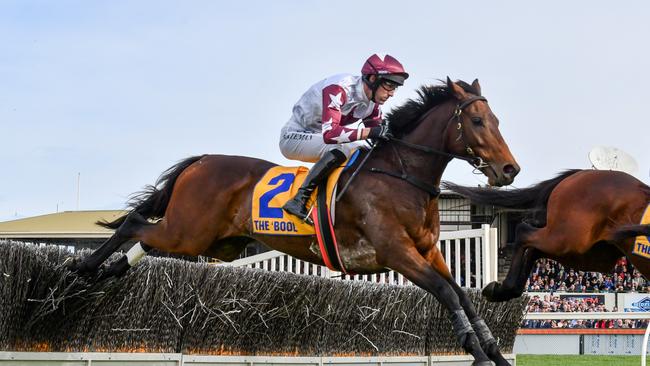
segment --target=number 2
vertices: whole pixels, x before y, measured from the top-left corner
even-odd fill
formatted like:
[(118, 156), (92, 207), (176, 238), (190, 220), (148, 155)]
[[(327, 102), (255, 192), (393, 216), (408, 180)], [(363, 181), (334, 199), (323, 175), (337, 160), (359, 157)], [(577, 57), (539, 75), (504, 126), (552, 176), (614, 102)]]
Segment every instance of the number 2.
[(278, 194), (288, 191), (295, 179), (295, 175), (291, 173), (283, 173), (271, 179), (268, 184), (273, 185), (281, 181), (282, 183), (277, 187), (261, 195), (259, 202), (259, 217), (264, 218), (283, 218), (283, 208), (269, 207), (270, 201)]

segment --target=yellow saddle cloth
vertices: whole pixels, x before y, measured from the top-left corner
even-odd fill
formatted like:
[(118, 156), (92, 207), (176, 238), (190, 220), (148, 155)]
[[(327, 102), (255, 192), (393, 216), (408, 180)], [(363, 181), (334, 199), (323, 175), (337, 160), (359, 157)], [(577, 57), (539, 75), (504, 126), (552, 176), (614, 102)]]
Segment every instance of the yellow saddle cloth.
[[(650, 259), (650, 242), (648, 236), (636, 236), (635, 243), (633, 249), (633, 253)], [(646, 224), (650, 224), (650, 203), (646, 208), (646, 209), (642, 218), (641, 223), (642, 225)]]
[[(260, 181), (255, 186), (252, 202), (252, 227), (253, 233), (280, 235), (315, 235), (314, 227), (306, 223), (302, 220), (284, 211), (282, 207), (287, 201), (293, 197), (307, 176), (308, 171), (307, 167), (289, 167), (277, 166), (268, 170)], [(331, 202), (339, 176), (343, 170), (343, 165), (333, 171), (328, 178), (327, 191), (327, 205), (331, 208)], [(315, 204), (316, 190), (307, 204), (308, 209)]]

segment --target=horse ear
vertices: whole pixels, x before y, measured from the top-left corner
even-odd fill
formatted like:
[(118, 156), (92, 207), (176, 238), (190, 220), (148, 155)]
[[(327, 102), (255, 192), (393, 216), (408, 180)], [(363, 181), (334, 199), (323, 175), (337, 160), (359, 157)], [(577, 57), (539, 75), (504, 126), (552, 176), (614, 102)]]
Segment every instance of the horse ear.
[(459, 100), (465, 99), (467, 98), (467, 94), (466, 93), (460, 86), (455, 83), (451, 81), (451, 80), (447, 75), (447, 86), (451, 93)]
[(477, 91), (477, 95), (479, 96), (483, 95), (481, 93), (481, 88), (478, 79), (475, 79), (472, 83), (472, 87)]

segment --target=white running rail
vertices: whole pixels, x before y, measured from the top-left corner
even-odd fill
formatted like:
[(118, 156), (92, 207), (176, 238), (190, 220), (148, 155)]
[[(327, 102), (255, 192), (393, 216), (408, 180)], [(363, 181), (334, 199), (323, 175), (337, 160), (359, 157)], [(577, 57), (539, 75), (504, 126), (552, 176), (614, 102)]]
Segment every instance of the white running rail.
[[(442, 252), (453, 277), (460, 286), (480, 289), (490, 282), (497, 280), (497, 247), (497, 229), (485, 224), (479, 229), (441, 232), (438, 245)], [(377, 274), (363, 275), (345, 275), (340, 272), (330, 270), (326, 267), (303, 261), (277, 251), (272, 251), (244, 258), (225, 264), (235, 266), (242, 266), (273, 271), (281, 271), (307, 275), (313, 275), (328, 278), (339, 278), (345, 280), (357, 280), (404, 285), (409, 284), (408, 280), (399, 273), (392, 271)]]

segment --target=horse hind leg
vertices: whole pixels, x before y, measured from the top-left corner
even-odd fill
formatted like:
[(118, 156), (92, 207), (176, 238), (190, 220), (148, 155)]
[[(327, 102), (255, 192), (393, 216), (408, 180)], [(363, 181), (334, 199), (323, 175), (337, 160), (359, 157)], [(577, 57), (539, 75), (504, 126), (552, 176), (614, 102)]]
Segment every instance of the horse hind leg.
[(102, 245), (91, 254), (80, 262), (72, 264), (71, 270), (81, 274), (87, 274), (96, 273), (102, 263), (124, 243), (132, 239), (138, 228), (144, 225), (153, 225), (138, 213), (134, 211), (127, 215), (126, 219), (110, 238), (105, 241)]
[(152, 248), (145, 243), (137, 242), (121, 258), (102, 269), (99, 278), (101, 280), (112, 277), (121, 277), (131, 268), (135, 266)]
[[(138, 242), (132, 246), (130, 250), (119, 259), (107, 267), (102, 269), (99, 279), (101, 280), (112, 277), (121, 277), (131, 268), (135, 266), (153, 247), (141, 242)], [(238, 258), (241, 253), (249, 243), (255, 241), (252, 238), (241, 236), (218, 239), (204, 254), (210, 257), (216, 258), (220, 260), (229, 262)]]
[(503, 283), (496, 281), (490, 283), (483, 289), (482, 294), (488, 301), (495, 302), (500, 302), (509, 300), (521, 296), (525, 289), (525, 284), (536, 260), (541, 257), (541, 253), (538, 249), (526, 245), (532, 235), (541, 229), (536, 228), (526, 223), (520, 223), (516, 229), (514, 249), (511, 266)]

